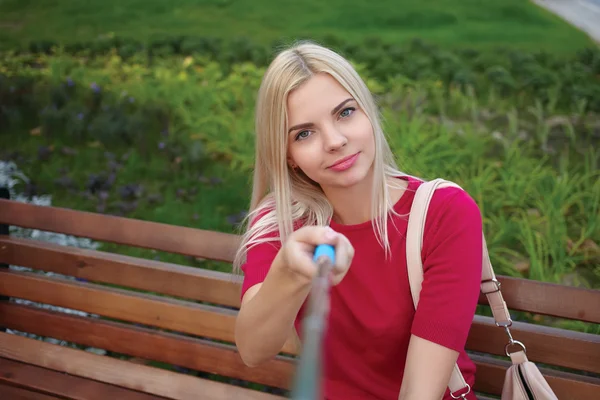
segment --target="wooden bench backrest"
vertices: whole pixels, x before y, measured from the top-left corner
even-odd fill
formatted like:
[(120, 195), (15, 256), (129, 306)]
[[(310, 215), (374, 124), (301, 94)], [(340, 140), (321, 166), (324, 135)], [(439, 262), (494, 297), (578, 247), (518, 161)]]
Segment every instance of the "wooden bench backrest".
[[(280, 356), (257, 369), (244, 366), (235, 350), (233, 332), (241, 278), (225, 273), (23, 239), (0, 236), (0, 263), (17, 265), (85, 279), (86, 283), (23, 272), (0, 270), (0, 295), (25, 299), (100, 315), (103, 319), (78, 316), (0, 301), (0, 326), (141, 358), (280, 388), (288, 388), (294, 371), (294, 357), (298, 351), (291, 337)], [(0, 223), (61, 233), (107, 242), (152, 249), (221, 261), (230, 262), (240, 239), (234, 235), (50, 207), (45, 207), (0, 200)], [(529, 360), (562, 369), (541, 368), (560, 399), (590, 398), (600, 387), (600, 336), (537, 325), (515, 322), (512, 328), (514, 338), (525, 343)], [(25, 351), (24, 338), (0, 333), (0, 356), (99, 380), (164, 396), (173, 395), (176, 386), (192, 392), (196, 388), (188, 376), (128, 363), (116, 364), (104, 357), (39, 342)], [(600, 292), (596, 291), (499, 276), (509, 309), (600, 324)], [(466, 345), (478, 366), (476, 391), (499, 395), (507, 364), (504, 350), (507, 339), (505, 332), (488, 317), (476, 316)], [(221, 386), (215, 386), (213, 390), (229, 396)], [(174, 385), (172, 375), (182, 380), (180, 385)], [(252, 391), (251, 396), (272, 396)], [(482, 296), (479, 304), (486, 304), (486, 298)], [(492, 358), (479, 353), (504, 357)], [(184, 399), (186, 392), (175, 394)], [(40, 354), (50, 354), (40, 361)]]

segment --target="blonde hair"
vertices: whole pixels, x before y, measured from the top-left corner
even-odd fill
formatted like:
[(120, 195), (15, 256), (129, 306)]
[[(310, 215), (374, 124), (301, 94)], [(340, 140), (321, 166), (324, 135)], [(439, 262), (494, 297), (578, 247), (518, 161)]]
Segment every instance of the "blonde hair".
[(333, 215), (333, 208), (319, 186), (300, 171), (290, 168), (287, 161), (288, 135), (286, 134), (288, 121), (286, 108), (288, 95), (317, 73), (327, 73), (341, 84), (357, 102), (372, 124), (375, 142), (375, 154), (371, 212), (374, 231), (379, 242), (389, 254), (387, 216), (393, 209), (387, 178), (405, 175), (397, 167), (381, 126), (380, 115), (372, 95), (364, 82), (349, 62), (334, 51), (310, 42), (300, 42), (279, 53), (267, 69), (258, 92), (255, 121), (256, 139), (252, 198), (250, 204), (250, 211), (246, 217), (247, 228), (242, 237), (241, 244), (233, 262), (234, 271), (238, 271), (245, 260), (246, 253), (251, 247), (264, 242), (280, 240), (282, 244), (294, 230), (294, 224), (301, 221), (303, 225), (328, 225)]

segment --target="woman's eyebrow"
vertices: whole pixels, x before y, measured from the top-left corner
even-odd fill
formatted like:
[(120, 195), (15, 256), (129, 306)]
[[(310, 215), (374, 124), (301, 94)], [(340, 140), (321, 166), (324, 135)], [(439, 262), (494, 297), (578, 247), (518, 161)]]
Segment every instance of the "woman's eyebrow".
[[(314, 126), (314, 124), (312, 123), (302, 123), (289, 128), (288, 133), (290, 133), (295, 130), (306, 128), (310, 128)], [(333, 115), (337, 113), (343, 106), (349, 102), (355, 100), (352, 98), (348, 98), (343, 101), (335, 107), (333, 109), (330, 114)]]
[(290, 133), (295, 130), (314, 127), (313, 126), (315, 125), (312, 123), (301, 123), (303, 124), (299, 124), (292, 127), (288, 130), (288, 133)]
[(335, 114), (347, 103), (354, 100), (353, 98), (348, 98), (339, 104), (332, 110), (331, 114), (333, 115)]

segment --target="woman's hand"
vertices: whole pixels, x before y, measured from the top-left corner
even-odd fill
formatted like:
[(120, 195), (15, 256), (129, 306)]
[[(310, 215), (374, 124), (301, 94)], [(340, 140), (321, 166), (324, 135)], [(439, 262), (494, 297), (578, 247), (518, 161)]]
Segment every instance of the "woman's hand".
[(336, 285), (341, 282), (343, 278), (349, 269), (354, 255), (354, 249), (347, 238), (329, 227), (315, 226), (307, 226), (299, 229), (292, 233), (282, 247), (278, 255), (281, 259), (282, 265), (290, 271), (297, 278), (304, 283), (310, 283), (317, 274), (317, 267), (313, 261), (313, 257), (316, 246), (323, 244), (328, 244), (334, 246), (335, 250), (335, 264), (332, 270), (332, 285)]

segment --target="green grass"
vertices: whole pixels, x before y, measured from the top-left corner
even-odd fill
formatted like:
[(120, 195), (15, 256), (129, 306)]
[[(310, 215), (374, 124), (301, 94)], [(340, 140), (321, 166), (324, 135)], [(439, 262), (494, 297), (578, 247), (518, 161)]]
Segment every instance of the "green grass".
[(361, 41), (366, 37), (378, 37), (389, 43), (403, 43), (416, 37), (448, 47), (470, 47), (482, 49), (498, 46), (565, 53), (577, 50), (592, 43), (587, 36), (551, 13), (523, 0), (509, 0), (498, 2), (475, 0), (452, 1), (448, 0), (430, 0), (423, 4), (407, 0), (383, 0), (376, 2), (330, 0), (326, 2), (315, 0), (298, 1), (284, 0), (279, 1), (265, 0), (244, 1), (224, 0), (174, 0), (170, 2), (155, 0), (113, 0), (99, 1), (59, 0), (39, 2), (27, 0), (0, 0), (0, 49), (28, 43), (33, 40), (54, 40), (64, 43), (96, 39), (100, 35), (112, 34), (146, 41), (157, 35), (175, 35), (210, 36), (227, 38), (244, 36), (258, 42), (268, 44), (281, 38), (294, 39), (301, 37), (318, 38), (327, 35), (335, 35), (346, 41)]

